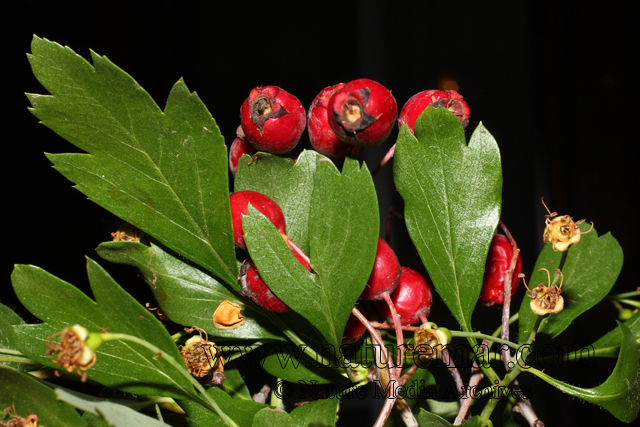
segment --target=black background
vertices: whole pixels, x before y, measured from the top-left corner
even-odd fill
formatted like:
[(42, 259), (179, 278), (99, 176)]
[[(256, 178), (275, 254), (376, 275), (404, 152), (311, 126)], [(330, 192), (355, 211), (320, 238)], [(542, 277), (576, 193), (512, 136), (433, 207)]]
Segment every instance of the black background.
[[(106, 238), (114, 217), (71, 188), (71, 183), (55, 171), (42, 153), (74, 151), (74, 147), (40, 124), (27, 110), (28, 102), (23, 92), (47, 93), (32, 75), (26, 56), (33, 33), (68, 46), (87, 59), (89, 48), (105, 56), (134, 77), (162, 107), (173, 84), (182, 76), (191, 91), (197, 91), (230, 143), (239, 121), (239, 107), (253, 86), (275, 84), (297, 96), (306, 107), (323, 87), (365, 76), (391, 88), (400, 108), (414, 92), (440, 87), (444, 80), (454, 80), (472, 109), (468, 135), (481, 120), (498, 141), (503, 159), (503, 218), (521, 247), (525, 274), (530, 275), (540, 246), (545, 213), (539, 199), (543, 196), (552, 210), (593, 221), (601, 235), (610, 231), (623, 247), (626, 262), (614, 292), (634, 290), (638, 284), (633, 265), (638, 257), (638, 227), (636, 219), (637, 135), (633, 125), (637, 115), (636, 45), (632, 41), (631, 2), (524, 2), (481, 2), (363, 1), (347, 2), (172, 2), (109, 2), (79, 6), (33, 2), (7, 10), (3, 32), (4, 108), (3, 181), (5, 185), (3, 233), (5, 244), (0, 299), (30, 321), (36, 320), (18, 304), (9, 282), (14, 263), (34, 264), (86, 290), (85, 255), (98, 260), (132, 294), (142, 286), (132, 270), (112, 266), (97, 257), (93, 249)], [(583, 420), (613, 423), (615, 419), (600, 408), (574, 400), (528, 377), (526, 382), (534, 384), (533, 404), (546, 425), (573, 425)], [(566, 343), (586, 345), (615, 326), (616, 309), (604, 302), (577, 321), (562, 337)], [(596, 386), (612, 371), (613, 363), (598, 361), (598, 370), (547, 370), (563, 380), (584, 387)], [(392, 186), (390, 165), (375, 179), (381, 195), (381, 223), (389, 206), (401, 207), (401, 200)], [(497, 309), (477, 308), (475, 316), (484, 333), (494, 329), (501, 314)], [(364, 153), (370, 169), (374, 168), (395, 139), (395, 132), (385, 144)], [(394, 224), (392, 241), (404, 264), (414, 264), (410, 252), (402, 250), (402, 229)], [(453, 328), (455, 324), (444, 308), (433, 307), (431, 320)]]

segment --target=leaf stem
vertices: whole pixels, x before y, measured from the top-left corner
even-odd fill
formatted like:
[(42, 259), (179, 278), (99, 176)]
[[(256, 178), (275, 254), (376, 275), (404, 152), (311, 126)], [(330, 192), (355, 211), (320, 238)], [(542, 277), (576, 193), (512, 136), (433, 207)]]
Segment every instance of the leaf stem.
[[(530, 351), (530, 345), (534, 340), (542, 321), (543, 317), (537, 316), (535, 324), (525, 345), (520, 346), (515, 356), (515, 361), (525, 361)], [(505, 376), (502, 381), (494, 381), (495, 385), (490, 387), (494, 393), (501, 388), (506, 387), (519, 375), (523, 367), (516, 362), (515, 365)], [(486, 426), (492, 413), (500, 399), (499, 395), (491, 398), (484, 408), (480, 416), (480, 424)], [(562, 260), (560, 265), (563, 265)]]
[(625, 303), (632, 306), (636, 307), (640, 307), (640, 301), (629, 299), (618, 299), (620, 300), (616, 300), (621, 303)]
[[(225, 364), (230, 362), (238, 358), (248, 354), (254, 350), (265, 344), (270, 341), (260, 342), (262, 341), (258, 341), (253, 344), (248, 346), (243, 346), (243, 350), (232, 353), (229, 357), (224, 359)], [(228, 351), (225, 346), (218, 346), (221, 352)], [(238, 348), (234, 346), (230, 348)]]
[(317, 363), (319, 363), (323, 366), (333, 369), (341, 375), (349, 379), (348, 373), (345, 373), (343, 369), (338, 367), (333, 363), (317, 353), (310, 347), (286, 324), (276, 315), (269, 313), (269, 317), (284, 334), (290, 339), (292, 343), (299, 347), (303, 352)]
[(281, 388), (282, 379), (276, 377), (274, 386), (271, 391), (270, 398), (270, 405), (276, 408), (278, 408), (284, 410), (284, 404), (282, 398), (282, 396), (275, 391), (283, 389)]
[(25, 356), (19, 351), (5, 348), (1, 348), (0, 346), (0, 354), (4, 354), (18, 356)]
[(22, 363), (32, 365), (40, 365), (42, 364), (26, 357), (7, 355), (0, 355), (0, 363)]
[(455, 331), (451, 330), (450, 332), (452, 337), (467, 337), (479, 339), (485, 339), (489, 341), (505, 345), (515, 349), (519, 349), (520, 347), (519, 345), (510, 341), (501, 339), (496, 337), (484, 334), (477, 332), (473, 332)]
[(637, 296), (640, 296), (640, 290), (635, 290), (637, 291), (633, 291), (624, 293), (610, 295), (606, 298), (613, 300), (619, 300)]
[(191, 382), (200, 393), (210, 408), (230, 427), (239, 427), (236, 423), (226, 415), (198, 381), (188, 372), (184, 366), (180, 364), (171, 356), (157, 347), (137, 337), (125, 334), (111, 333), (107, 333), (102, 336), (103, 342), (115, 340), (128, 341), (136, 343), (161, 356), (165, 360), (173, 367), (178, 370), (181, 374)]

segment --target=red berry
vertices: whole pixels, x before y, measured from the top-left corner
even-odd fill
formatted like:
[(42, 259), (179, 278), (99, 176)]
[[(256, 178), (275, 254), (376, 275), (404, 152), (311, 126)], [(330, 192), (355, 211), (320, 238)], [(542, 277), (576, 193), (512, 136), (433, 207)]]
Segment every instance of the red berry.
[[(496, 234), (493, 239), (490, 247), (485, 269), (482, 288), (479, 301), (488, 306), (496, 304), (502, 305), (504, 301), (504, 285), (505, 273), (510, 267), (513, 255), (513, 248), (507, 237), (503, 235)], [(521, 258), (519, 254), (513, 275), (511, 293), (512, 298), (514, 295), (520, 280), (518, 276), (522, 271)]]
[(251, 299), (257, 304), (268, 310), (276, 312), (283, 312), (288, 311), (291, 309), (275, 295), (268, 287), (264, 281), (260, 276), (258, 271), (254, 264), (251, 260), (246, 260), (243, 264), (240, 271), (240, 280), (242, 287), (242, 294)]
[(241, 107), (241, 124), (248, 142), (257, 150), (277, 154), (283, 154), (292, 150), (297, 144), (306, 126), (306, 115), (304, 107), (296, 97), (276, 86), (255, 87)]
[(325, 88), (314, 99), (308, 112), (308, 130), (310, 142), (316, 151), (326, 156), (338, 159), (343, 159), (352, 146), (341, 141), (331, 128), (328, 121), (327, 110), (327, 105), (329, 100), (334, 93), (344, 87), (344, 82), (339, 84)]
[(445, 107), (454, 113), (462, 123), (465, 129), (468, 124), (470, 112), (470, 108), (459, 93), (453, 90), (448, 91), (434, 90), (427, 90), (418, 93), (411, 97), (403, 107), (398, 120), (400, 128), (404, 122), (414, 134), (414, 125), (419, 115), (430, 105), (437, 107)]
[(401, 274), (401, 268), (397, 256), (393, 250), (383, 239), (379, 238), (378, 241), (376, 257), (373, 269), (369, 278), (366, 286), (360, 298), (366, 300), (379, 300), (383, 299), (382, 294), (386, 292), (391, 293), (397, 288)]
[(285, 221), (284, 216), (279, 206), (271, 199), (267, 196), (257, 192), (248, 190), (233, 193), (230, 197), (230, 202), (234, 240), (237, 247), (247, 250), (244, 240), (242, 225), (242, 214), (246, 215), (249, 203), (268, 218), (269, 218), (279, 231), (285, 233)]
[[(260, 276), (258, 271), (254, 264), (251, 260), (246, 260), (243, 264), (240, 270), (240, 280), (242, 287), (242, 294), (247, 297), (251, 298), (257, 304), (270, 311), (279, 312), (289, 311), (291, 309), (275, 295), (269, 288)], [(309, 264), (299, 255), (295, 251), (291, 251), (298, 260), (307, 270), (311, 271)]]
[[(402, 272), (397, 289), (391, 295), (391, 299), (401, 319), (401, 325), (405, 326), (420, 322), (420, 313), (424, 314), (425, 317), (429, 315), (432, 302), (432, 298), (430, 286), (419, 273), (407, 267), (401, 267)], [(393, 319), (389, 307), (385, 301), (380, 301), (375, 304), (380, 314), (384, 316), (389, 324), (394, 324)]]
[[(352, 344), (356, 342), (365, 334), (366, 328), (362, 322), (355, 316), (352, 313), (349, 318), (345, 327), (341, 344), (346, 345)], [(356, 308), (366, 316), (366, 314), (360, 304), (356, 304)]]
[(342, 141), (359, 146), (376, 146), (383, 142), (389, 135), (397, 118), (398, 111), (396, 101), (389, 90), (377, 82), (367, 79), (357, 79), (346, 84), (342, 89), (335, 92), (330, 98), (327, 106), (329, 123), (332, 129)]
[(229, 150), (229, 167), (232, 174), (235, 177), (237, 169), (237, 165), (239, 160), (242, 155), (246, 154), (251, 155), (255, 152), (253, 148), (249, 143), (242, 139), (238, 137), (233, 142)]

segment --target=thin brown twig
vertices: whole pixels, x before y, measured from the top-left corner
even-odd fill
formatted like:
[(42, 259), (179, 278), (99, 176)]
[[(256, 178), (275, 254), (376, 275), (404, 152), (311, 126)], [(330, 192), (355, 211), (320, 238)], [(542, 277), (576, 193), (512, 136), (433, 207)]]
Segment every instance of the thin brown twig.
[(352, 313), (367, 329), (378, 347), (373, 347), (375, 356), (375, 360), (380, 360), (385, 369), (379, 368), (375, 362), (374, 365), (378, 369), (380, 385), (384, 388), (386, 384), (388, 392), (394, 397), (387, 396), (385, 402), (376, 422), (373, 427), (382, 427), (385, 423), (395, 403), (399, 405), (398, 408), (401, 413), (402, 419), (407, 427), (418, 427), (418, 424), (412, 412), (404, 400), (401, 396), (396, 396), (395, 386), (400, 382), (395, 372), (396, 370), (390, 366), (392, 363), (389, 353), (379, 333), (359, 310), (354, 307)]
[[(374, 328), (378, 329), (382, 329), (395, 330), (395, 326), (393, 325), (388, 324), (386, 321), (382, 323), (377, 322), (373, 321), (369, 321), (369, 322)], [(408, 325), (410, 326), (406, 326), (402, 325), (402, 330), (406, 332), (414, 332), (420, 330), (420, 327), (414, 326)]]
[[(465, 387), (458, 369), (457, 368), (446, 347), (444, 345), (441, 353), (441, 357), (444, 364), (445, 363), (456, 385), (456, 388), (463, 394)], [(461, 406), (465, 399), (461, 395), (460, 401)]]
[[(477, 362), (477, 357), (474, 361), (472, 368), (471, 375), (469, 382), (469, 394), (477, 386), (484, 377), (484, 374), (480, 368)], [(460, 406), (459, 412), (454, 422), (454, 425), (461, 425), (465, 418), (472, 402), (472, 396), (468, 395), (463, 401)], [(485, 352), (489, 345), (489, 341), (485, 339), (481, 344), (479, 350), (482, 354)]]
[[(500, 226), (511, 243), (513, 250), (513, 254), (509, 269), (505, 272), (504, 295), (502, 322), (501, 339), (508, 340), (510, 335), (509, 326), (511, 297), (512, 279), (516, 267), (519, 254), (519, 249), (515, 240), (504, 223), (500, 220)], [(516, 406), (518, 412), (525, 418), (531, 427), (542, 427), (545, 425), (538, 418), (529, 400), (518, 398)], [(501, 348), (505, 368), (508, 372), (513, 366), (511, 359), (510, 349), (503, 345)], [(518, 381), (514, 379), (513, 384), (515, 388), (519, 385)]]

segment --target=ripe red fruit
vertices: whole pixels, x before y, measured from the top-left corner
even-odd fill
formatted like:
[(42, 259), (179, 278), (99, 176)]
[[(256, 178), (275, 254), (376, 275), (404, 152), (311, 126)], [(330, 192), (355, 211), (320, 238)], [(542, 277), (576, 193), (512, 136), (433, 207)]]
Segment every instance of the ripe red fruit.
[(367, 79), (357, 79), (346, 84), (342, 89), (335, 92), (331, 97), (327, 105), (329, 125), (343, 142), (360, 146), (375, 146), (383, 142), (389, 135), (397, 118), (398, 110), (396, 101), (389, 90), (377, 82)]
[(366, 286), (360, 298), (364, 300), (383, 300), (382, 294), (386, 292), (391, 293), (397, 288), (401, 274), (401, 268), (397, 257), (394, 251), (383, 239), (379, 238), (378, 241), (376, 257), (373, 269), (369, 278)]
[(235, 177), (237, 169), (237, 165), (240, 157), (244, 154), (252, 155), (255, 151), (251, 145), (247, 142), (241, 138), (237, 137), (233, 142), (229, 150), (229, 167), (232, 174)]
[(244, 240), (242, 225), (242, 214), (246, 215), (249, 203), (268, 218), (269, 218), (279, 231), (285, 233), (285, 220), (281, 209), (272, 199), (267, 196), (257, 192), (248, 190), (233, 193), (230, 197), (230, 201), (233, 232), (235, 245), (240, 248), (247, 250)]
[[(484, 304), (488, 306), (496, 304), (502, 305), (504, 301), (504, 285), (505, 273), (510, 267), (513, 255), (513, 248), (507, 237), (503, 235), (497, 234), (493, 238), (488, 254), (480, 297), (480, 301)], [(512, 298), (514, 295), (520, 280), (518, 276), (522, 271), (521, 258), (519, 254), (513, 275), (511, 293)]]
[[(341, 344), (346, 345), (352, 344), (358, 341), (365, 334), (366, 328), (362, 322), (355, 316), (352, 313), (349, 318), (345, 327)], [(366, 314), (360, 304), (356, 304), (356, 308), (366, 316)]]
[[(269, 288), (261, 277), (252, 260), (246, 260), (243, 264), (240, 270), (240, 280), (242, 287), (242, 294), (251, 299), (257, 304), (270, 311), (279, 312), (289, 311), (291, 309), (275, 295)], [(311, 271), (309, 264), (298, 254), (293, 251), (292, 252), (298, 260), (307, 270)]]
[(430, 105), (437, 107), (443, 107), (448, 109), (454, 113), (462, 123), (465, 129), (469, 123), (470, 108), (459, 93), (453, 90), (448, 91), (434, 90), (426, 90), (413, 95), (402, 108), (400, 115), (398, 119), (399, 127), (405, 122), (413, 134), (414, 132), (414, 125), (419, 115)]
[[(397, 288), (391, 295), (391, 299), (401, 319), (401, 325), (405, 326), (420, 322), (420, 313), (424, 314), (425, 317), (429, 315), (432, 302), (432, 298), (430, 286), (419, 273), (407, 267), (402, 267), (401, 277)], [(394, 324), (392, 316), (389, 307), (385, 301), (380, 301), (375, 304), (380, 314), (384, 316), (389, 324)]]
[(306, 126), (306, 115), (304, 107), (296, 97), (276, 86), (255, 87), (241, 106), (241, 124), (247, 140), (256, 150), (276, 154), (283, 154), (292, 150), (297, 144)]
[(309, 139), (314, 149), (323, 155), (337, 159), (343, 159), (352, 146), (341, 141), (331, 128), (328, 121), (327, 108), (328, 101), (334, 93), (344, 87), (344, 82), (339, 84), (325, 88), (314, 99), (308, 112), (308, 127)]

